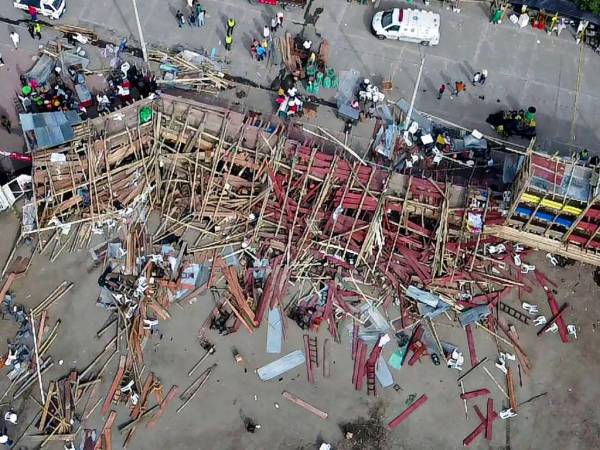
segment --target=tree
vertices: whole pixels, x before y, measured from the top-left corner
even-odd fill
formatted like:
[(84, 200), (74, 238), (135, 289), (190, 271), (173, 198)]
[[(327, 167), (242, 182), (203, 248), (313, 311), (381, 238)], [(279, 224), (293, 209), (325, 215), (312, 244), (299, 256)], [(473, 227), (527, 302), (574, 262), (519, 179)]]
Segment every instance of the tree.
[(577, 0), (577, 2), (579, 6), (582, 10), (589, 11), (595, 14), (600, 14), (600, 0)]

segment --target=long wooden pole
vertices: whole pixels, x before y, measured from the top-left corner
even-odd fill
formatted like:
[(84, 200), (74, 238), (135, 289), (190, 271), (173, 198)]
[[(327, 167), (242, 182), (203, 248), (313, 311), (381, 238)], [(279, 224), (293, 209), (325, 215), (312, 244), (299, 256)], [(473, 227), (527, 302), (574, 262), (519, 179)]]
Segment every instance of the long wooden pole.
[(30, 318), (32, 330), (33, 339), (34, 343), (34, 347), (36, 362), (36, 369), (41, 399), (42, 404), (46, 403), (45, 402), (45, 397), (41, 375), (40, 368), (39, 354), (38, 349), (36, 333), (35, 326), (34, 315), (33, 310), (30, 310)]

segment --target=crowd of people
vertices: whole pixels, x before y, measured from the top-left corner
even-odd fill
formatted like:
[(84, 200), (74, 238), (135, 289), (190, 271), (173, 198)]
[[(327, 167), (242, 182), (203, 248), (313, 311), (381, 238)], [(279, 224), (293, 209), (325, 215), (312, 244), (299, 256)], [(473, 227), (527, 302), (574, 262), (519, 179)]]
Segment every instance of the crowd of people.
[[(187, 22), (190, 26), (194, 27), (202, 27), (205, 23), (206, 14), (206, 10), (200, 4), (197, 0), (187, 0)], [(186, 23), (186, 16), (181, 10), (177, 10), (176, 14), (176, 18), (179, 28), (182, 28)]]
[(286, 120), (290, 118), (302, 116), (304, 102), (298, 92), (298, 90), (293, 84), (290, 88), (286, 89), (282, 87), (278, 90), (278, 95), (275, 102), (279, 105), (277, 113), (280, 118)]
[(250, 47), (250, 51), (252, 58), (262, 62), (268, 55), (272, 45), (273, 45), (273, 35), (283, 26), (284, 16), (282, 12), (278, 12), (271, 20), (271, 25), (264, 25), (262, 39), (254, 38)]
[(85, 83), (84, 76), (76, 66), (68, 67), (64, 77), (62, 68), (57, 64), (46, 82), (40, 85), (35, 78), (29, 78), (25, 75), (21, 75), (21, 88), (19, 99), (26, 113), (34, 113), (75, 110), (84, 118), (93, 117), (99, 114), (106, 113), (116, 110), (140, 98), (144, 98), (157, 92), (157, 86), (154, 76), (145, 74), (139, 71), (135, 65), (124, 63), (118, 70), (114, 70), (107, 78), (107, 88), (97, 93), (94, 100), (91, 95), (85, 99), (80, 98), (75, 87), (78, 83)]

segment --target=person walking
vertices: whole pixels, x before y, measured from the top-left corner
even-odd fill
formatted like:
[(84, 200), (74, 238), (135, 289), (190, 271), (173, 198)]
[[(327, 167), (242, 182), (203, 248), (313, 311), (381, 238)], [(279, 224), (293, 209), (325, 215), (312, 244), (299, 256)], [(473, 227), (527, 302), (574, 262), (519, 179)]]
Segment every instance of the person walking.
[(14, 31), (10, 33), (10, 37), (12, 41), (15, 48), (16, 49), (18, 49), (18, 45), (20, 40), (19, 34)]
[(445, 91), (446, 87), (446, 86), (443, 82), (438, 89), (437, 99), (440, 101)]
[(472, 78), (472, 85), (475, 86), (477, 85), (475, 84), (479, 84), (481, 79), (482, 73), (478, 71), (478, 72), (475, 73)]
[(2, 54), (0, 52), (0, 67), (4, 66), (5, 64), (5, 62), (4, 62)]
[(454, 95), (457, 96), (466, 89), (465, 83), (462, 81), (459, 81), (455, 82), (455, 88)]
[(185, 18), (181, 11), (179, 10), (177, 10), (176, 15), (175, 14), (178, 23), (178, 27), (181, 28), (182, 28), (185, 23)]
[(283, 26), (284, 15), (283, 12), (278, 12), (276, 17), (277, 19), (278, 25), (279, 27)]
[(275, 33), (276, 32), (278, 27), (278, 23), (276, 17), (275, 17), (271, 19), (271, 25), (270, 29), (271, 33)]
[(228, 52), (229, 50), (230, 52), (233, 41), (233, 38), (232, 34), (227, 34), (225, 38), (225, 47)]
[(10, 120), (7, 116), (3, 115), (0, 118), (0, 125), (10, 134), (12, 134), (12, 125)]
[(41, 30), (41, 25), (40, 23), (36, 23), (34, 26), (34, 33), (36, 38), (40, 40), (42, 39)]
[(263, 31), (263, 37), (268, 40), (270, 39), (270, 30), (268, 26), (266, 25), (265, 24)]
[(487, 79), (488, 75), (488, 71), (485, 69), (484, 68), (481, 72), (480, 80), (479, 81), (480, 85), (484, 85)]
[(188, 18), (189, 24), (192, 28), (193, 27), (196, 25), (197, 17), (195, 13), (195, 11), (193, 11), (189, 16)]
[(34, 23), (29, 23), (27, 29), (32, 39), (36, 39), (35, 38)]
[(232, 35), (235, 27), (236, 23), (235, 19), (232, 18), (228, 18), (227, 21), (227, 26), (226, 35)]

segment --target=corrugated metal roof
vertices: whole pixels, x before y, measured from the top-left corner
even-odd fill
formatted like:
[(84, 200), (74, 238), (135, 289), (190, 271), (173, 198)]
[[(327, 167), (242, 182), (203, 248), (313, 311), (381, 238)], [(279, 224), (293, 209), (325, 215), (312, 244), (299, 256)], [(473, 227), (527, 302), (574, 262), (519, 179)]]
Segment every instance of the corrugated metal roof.
[(81, 119), (76, 111), (68, 111), (66, 112), (58, 111), (54, 112), (27, 114), (20, 114), (20, 121), (24, 133), (33, 131), (35, 142), (31, 142), (31, 139), (27, 139), (28, 146), (30, 151), (40, 150), (62, 145), (74, 138), (73, 126), (81, 123)]

